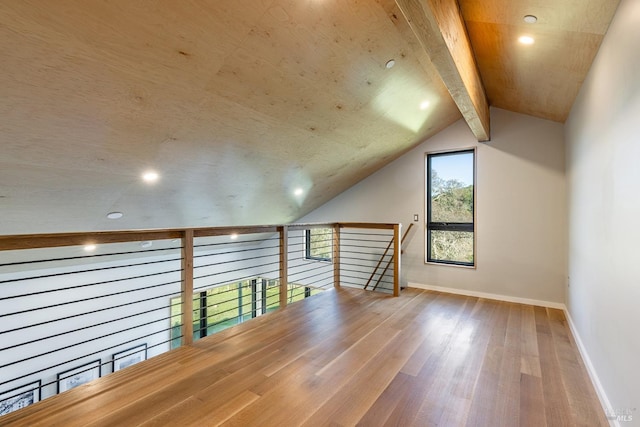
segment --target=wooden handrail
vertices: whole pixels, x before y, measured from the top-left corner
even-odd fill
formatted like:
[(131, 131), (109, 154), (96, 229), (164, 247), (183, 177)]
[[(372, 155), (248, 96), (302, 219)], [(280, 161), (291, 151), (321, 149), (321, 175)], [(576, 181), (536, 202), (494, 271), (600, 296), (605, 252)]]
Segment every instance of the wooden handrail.
[[(235, 226), (191, 228), (149, 229), (60, 233), (5, 235), (0, 236), (0, 251), (59, 247), (70, 246), (83, 246), (89, 244), (101, 244), (172, 239), (181, 239), (186, 230), (192, 230), (194, 238), (219, 236), (233, 234), (276, 233), (282, 225), (252, 225), (248, 226)], [(393, 229), (395, 224), (369, 223), (338, 223), (296, 223), (287, 225), (289, 230), (296, 230), (325, 227), (383, 229)]]

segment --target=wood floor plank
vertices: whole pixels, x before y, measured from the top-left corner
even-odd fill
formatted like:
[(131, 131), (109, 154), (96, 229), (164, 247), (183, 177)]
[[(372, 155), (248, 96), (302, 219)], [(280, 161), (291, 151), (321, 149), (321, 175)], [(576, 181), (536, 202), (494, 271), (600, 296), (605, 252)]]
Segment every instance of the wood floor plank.
[(544, 412), (539, 409), (544, 407), (544, 400), (542, 382), (541, 377), (524, 374), (520, 374), (520, 393), (519, 397), (520, 403), (519, 420), (518, 425), (524, 427), (543, 427), (548, 426)]
[(326, 425), (332, 422), (344, 425), (355, 425), (373, 404), (396, 376), (401, 367), (420, 344), (420, 333), (414, 329), (405, 329), (392, 335), (381, 330), (380, 333), (391, 337), (380, 349), (371, 348), (371, 352), (375, 355), (360, 368), (354, 367), (356, 373), (351, 380), (336, 390), (332, 397), (313, 414), (303, 425), (311, 426)]
[(472, 403), (467, 420), (467, 426), (484, 426), (491, 425), (496, 426), (507, 425), (507, 420), (498, 418), (496, 412), (498, 388), (502, 363), (508, 318), (508, 307), (505, 303), (493, 302), (487, 302), (488, 305), (493, 305), (495, 308), (491, 322), (494, 326), (490, 334), (489, 340), (486, 353), (480, 373), (474, 389)]
[(576, 346), (570, 334), (564, 313), (560, 310), (548, 309), (550, 328), (558, 360), (560, 374), (572, 414), (578, 425), (609, 426), (604, 412), (597, 406), (591, 404), (597, 397), (589, 383), (588, 377), (584, 374), (586, 370), (582, 360), (574, 350)]
[(433, 426), (537, 426), (607, 425), (563, 313), (557, 310), (414, 289), (405, 290), (399, 298), (353, 289), (334, 289), (198, 341), (191, 346), (174, 350), (0, 418), (1, 426), (125, 426), (129, 425), (236, 426), (362, 425)]
[(357, 426), (386, 425), (392, 425), (388, 420), (391, 414), (400, 402), (406, 400), (406, 395), (409, 391), (411, 383), (415, 381), (415, 377), (399, 372), (375, 402), (358, 422)]
[[(474, 346), (482, 333), (476, 334), (478, 321), (469, 317), (476, 311), (477, 298), (456, 297), (447, 301), (454, 304), (448, 308), (448, 316), (443, 317), (439, 323), (430, 325), (440, 334), (429, 333), (424, 342), (432, 346), (428, 351), (430, 356), (414, 380), (411, 392), (394, 410), (389, 418), (389, 422), (396, 425), (436, 425), (446, 420), (459, 422), (467, 416), (469, 400), (465, 396), (465, 387), (458, 381), (466, 381), (466, 368), (472, 369), (475, 357), (467, 357), (475, 354), (482, 360), (482, 350), (478, 352), (473, 351), (478, 348), (482, 349), (484, 345)], [(475, 373), (470, 374), (475, 380)], [(423, 346), (420, 351), (426, 350)]]
[(557, 425), (568, 426), (576, 426), (576, 421), (572, 416), (565, 388), (561, 380), (560, 371), (560, 367), (552, 335), (547, 312), (545, 308), (535, 307), (537, 335), (539, 349), (545, 412), (547, 424), (553, 426)]

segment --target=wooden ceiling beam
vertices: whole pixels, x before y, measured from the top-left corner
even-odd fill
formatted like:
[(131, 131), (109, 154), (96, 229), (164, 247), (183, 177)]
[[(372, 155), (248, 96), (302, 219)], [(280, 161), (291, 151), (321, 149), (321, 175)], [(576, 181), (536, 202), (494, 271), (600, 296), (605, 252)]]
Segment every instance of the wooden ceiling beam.
[(490, 126), (489, 107), (484, 89), (474, 57), (468, 35), (456, 0), (395, 0), (407, 20), (412, 30), (428, 55), (476, 138), (481, 142), (490, 140)]

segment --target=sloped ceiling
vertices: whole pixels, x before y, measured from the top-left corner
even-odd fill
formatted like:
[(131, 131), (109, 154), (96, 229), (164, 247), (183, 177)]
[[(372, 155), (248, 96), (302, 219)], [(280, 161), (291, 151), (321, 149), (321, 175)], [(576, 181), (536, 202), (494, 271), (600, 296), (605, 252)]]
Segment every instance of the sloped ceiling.
[[(200, 0), (186, 1), (10, 0), (0, 3), (0, 234), (279, 223), (294, 221), (462, 117), (446, 88), (393, 0)], [(595, 0), (520, 1), (496, 0), (480, 2), (461, 0), (460, 5), (490, 103), (499, 107), (564, 122), (618, 2)], [(512, 42), (525, 13), (539, 13), (541, 38), (534, 47), (543, 53), (520, 53)], [(141, 173), (153, 168), (161, 177), (154, 185), (141, 181)], [(124, 217), (116, 221), (105, 218), (109, 211), (123, 211)], [(545, 44), (557, 33), (572, 42), (555, 41)], [(396, 60), (393, 69), (384, 65), (391, 59)]]

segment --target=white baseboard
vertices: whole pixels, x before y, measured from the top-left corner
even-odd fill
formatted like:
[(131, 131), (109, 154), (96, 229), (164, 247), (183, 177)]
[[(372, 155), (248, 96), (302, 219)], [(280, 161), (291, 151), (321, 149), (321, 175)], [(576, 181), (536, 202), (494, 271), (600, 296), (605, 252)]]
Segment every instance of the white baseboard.
[[(567, 319), (569, 327), (578, 347), (580, 353), (583, 360), (592, 383), (595, 389), (603, 409), (607, 415), (611, 415), (612, 408), (613, 408), (604, 390), (586, 349), (576, 328), (568, 309), (565, 306), (565, 315)], [(614, 420), (610, 420), (610, 425), (617, 427), (621, 427), (620, 421)]]
[[(612, 407), (597, 374), (568, 310), (565, 304), (503, 295), (468, 290), (428, 285), (409, 282), (408, 287), (435, 291), (452, 294), (477, 297), (502, 301), (559, 309), (563, 310), (567, 319), (569, 327), (578, 347), (578, 350), (585, 364), (589, 376), (598, 396), (600, 402), (605, 414), (609, 415)], [(621, 427), (620, 421), (614, 420), (610, 420), (610, 424), (615, 427)]]
[(408, 282), (408, 287), (435, 291), (460, 295), (477, 297), (495, 300), (531, 305), (559, 309), (566, 310), (565, 304), (561, 303), (530, 299), (483, 292), (437, 286)]

